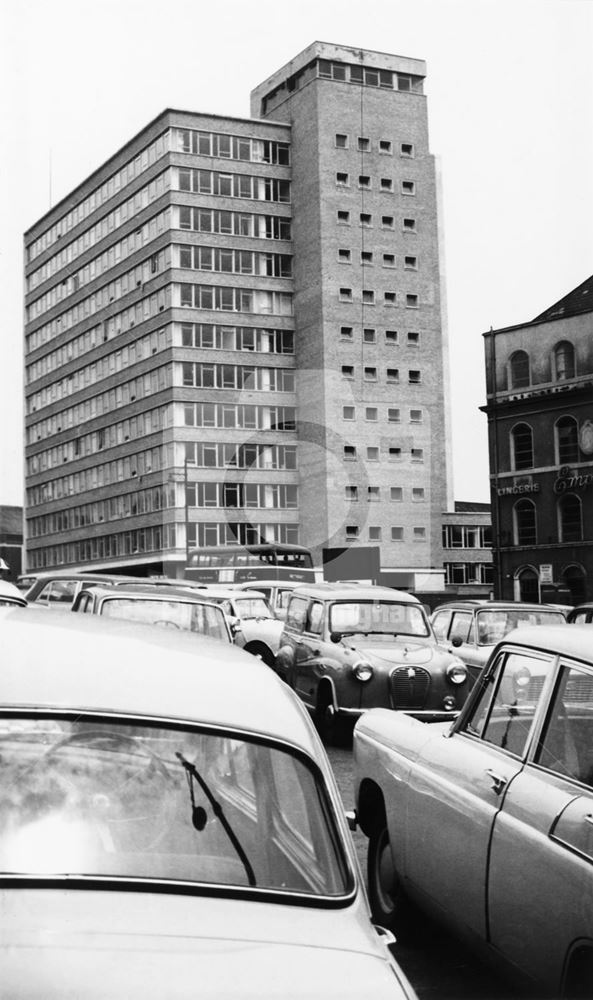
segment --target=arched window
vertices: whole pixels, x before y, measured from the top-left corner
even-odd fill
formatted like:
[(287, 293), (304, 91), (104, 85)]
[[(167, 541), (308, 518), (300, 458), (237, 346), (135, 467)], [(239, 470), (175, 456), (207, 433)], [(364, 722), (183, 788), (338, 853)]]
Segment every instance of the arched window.
[(573, 542), (582, 540), (582, 512), (580, 499), (575, 494), (567, 494), (560, 499), (558, 503), (558, 533), (560, 542)]
[(562, 572), (562, 576), (571, 594), (571, 599), (575, 605), (585, 602), (587, 597), (586, 588), (586, 576), (584, 568), (578, 564), (574, 564), (565, 568)]
[(575, 418), (568, 416), (564, 416), (557, 421), (555, 426), (556, 448), (556, 452), (557, 464), (561, 466), (569, 465), (579, 460), (578, 431), (578, 425)]
[(509, 365), (510, 383), (510, 388), (519, 388), (529, 386), (530, 382), (530, 375), (529, 358), (526, 352), (522, 351), (517, 351), (511, 356)]
[(522, 499), (515, 504), (513, 512), (514, 514), (514, 545), (535, 545), (537, 541), (536, 508), (533, 502), (526, 499)]
[(573, 378), (575, 375), (575, 356), (573, 344), (567, 341), (562, 341), (557, 344), (554, 349), (554, 362), (555, 376), (557, 380), (564, 380)]
[(512, 466), (514, 470), (522, 470), (532, 468), (534, 464), (533, 455), (533, 436), (531, 427), (526, 424), (518, 424), (511, 430), (511, 446)]
[(518, 599), (523, 602), (538, 603), (540, 599), (539, 582), (539, 577), (535, 570), (531, 566), (519, 571), (516, 578), (518, 585)]

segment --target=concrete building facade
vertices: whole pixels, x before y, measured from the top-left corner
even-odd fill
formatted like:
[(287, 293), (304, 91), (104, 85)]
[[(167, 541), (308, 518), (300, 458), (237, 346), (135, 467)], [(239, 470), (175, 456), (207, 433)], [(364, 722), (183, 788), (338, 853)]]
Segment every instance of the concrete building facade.
[(442, 581), (442, 511), (450, 507), (447, 470), (446, 328), (442, 317), (436, 170), (429, 148), (423, 61), (316, 42), (254, 91), (249, 120), (170, 110), (161, 114), (26, 233), (26, 510), (28, 570), (62, 566), (180, 574), (189, 547), (232, 542), (299, 542), (312, 548), (320, 564), (323, 547), (379, 544), (383, 571), (402, 570), (436, 590)]

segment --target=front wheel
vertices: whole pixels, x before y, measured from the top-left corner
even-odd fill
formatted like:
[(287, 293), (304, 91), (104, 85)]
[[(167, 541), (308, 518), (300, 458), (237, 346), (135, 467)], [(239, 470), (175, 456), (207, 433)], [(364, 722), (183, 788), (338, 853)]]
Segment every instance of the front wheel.
[(368, 885), (372, 916), (374, 922), (396, 933), (400, 939), (410, 941), (416, 937), (417, 912), (406, 895), (394, 864), (386, 821), (384, 820), (374, 828), (369, 839), (367, 865)]

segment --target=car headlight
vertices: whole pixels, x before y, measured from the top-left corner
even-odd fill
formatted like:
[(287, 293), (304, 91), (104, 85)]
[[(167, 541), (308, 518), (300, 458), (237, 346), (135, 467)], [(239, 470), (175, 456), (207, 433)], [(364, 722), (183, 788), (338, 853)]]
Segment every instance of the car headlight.
[(451, 662), (447, 668), (447, 679), (452, 683), (458, 685), (464, 683), (467, 679), (467, 668), (463, 662), (459, 659), (456, 659)]
[(373, 676), (373, 668), (367, 661), (359, 660), (352, 666), (352, 671), (357, 680), (361, 682), (368, 682)]

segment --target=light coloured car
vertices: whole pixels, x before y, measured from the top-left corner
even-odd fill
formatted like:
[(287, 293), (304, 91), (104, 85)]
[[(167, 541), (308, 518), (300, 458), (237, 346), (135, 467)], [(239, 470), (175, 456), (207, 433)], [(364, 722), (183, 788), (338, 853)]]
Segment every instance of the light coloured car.
[(257, 591), (264, 594), (269, 606), (274, 613), (275, 617), (280, 620), (285, 620), (287, 608), (290, 596), (294, 589), (303, 585), (303, 581), (296, 582), (274, 579), (262, 579), (255, 582), (236, 584), (234, 589), (242, 590), (253, 589), (257, 586)]
[(362, 712), (371, 707), (382, 706), (441, 719), (452, 719), (460, 709), (467, 694), (467, 669), (458, 657), (438, 645), (422, 605), (413, 595), (387, 588), (354, 583), (326, 583), (299, 586), (291, 595), (275, 665), (276, 671), (297, 693), (311, 712), (319, 730), (327, 741), (342, 739)]
[(55, 571), (37, 575), (30, 588), (26, 591), (25, 596), (29, 603), (48, 608), (66, 609), (71, 606), (75, 598), (79, 592), (94, 585), (117, 584), (122, 584), (128, 581), (134, 582), (135, 578), (117, 575), (68, 571)]
[(207, 635), (229, 643), (234, 641), (226, 615), (220, 606), (203, 595), (193, 593), (186, 589), (177, 589), (170, 587), (160, 590), (154, 586), (140, 586), (90, 587), (79, 592), (72, 605), (72, 611), (82, 613), (99, 615), (105, 618), (132, 621)]
[(211, 600), (217, 602), (223, 609), (229, 619), (235, 642), (239, 647), (259, 658), (269, 666), (273, 666), (279, 646), (283, 623), (277, 619), (270, 607), (263, 592), (251, 589), (228, 588), (215, 585), (208, 585), (201, 592)]
[(315, 1000), (319, 998), (401, 1000), (415, 996), (387, 947), (392, 937), (374, 927), (342, 803), (324, 750), (299, 702), (265, 665), (232, 646), (205, 637), (198, 650), (192, 635), (78, 614), (49, 615), (39, 610), (0, 609), (2, 640), (2, 700), (0, 706), (0, 958), (3, 996), (42, 1000), (108, 997), (129, 1000), (227, 1000), (251, 997), (261, 1000)]
[(521, 626), (564, 624), (569, 608), (563, 609), (546, 605), (520, 602), (470, 600), (460, 600), (437, 607), (430, 618), (433, 629), (440, 643), (449, 644), (468, 667), (470, 686), (474, 684), (497, 642), (512, 630)]
[(575, 998), (593, 996), (593, 653), (590, 626), (538, 626), (511, 631), (496, 648), (454, 724), (426, 724), (406, 715), (373, 710), (362, 716), (354, 730), (354, 771), (358, 821), (368, 838), (368, 884), (374, 918), (396, 930), (422, 929), (413, 912), (426, 911), (483, 953), (520, 984), (540, 996)]
[(0, 580), (0, 606), (9, 605), (16, 605), (22, 607), (26, 607), (28, 603), (21, 590), (14, 584), (9, 581)]

